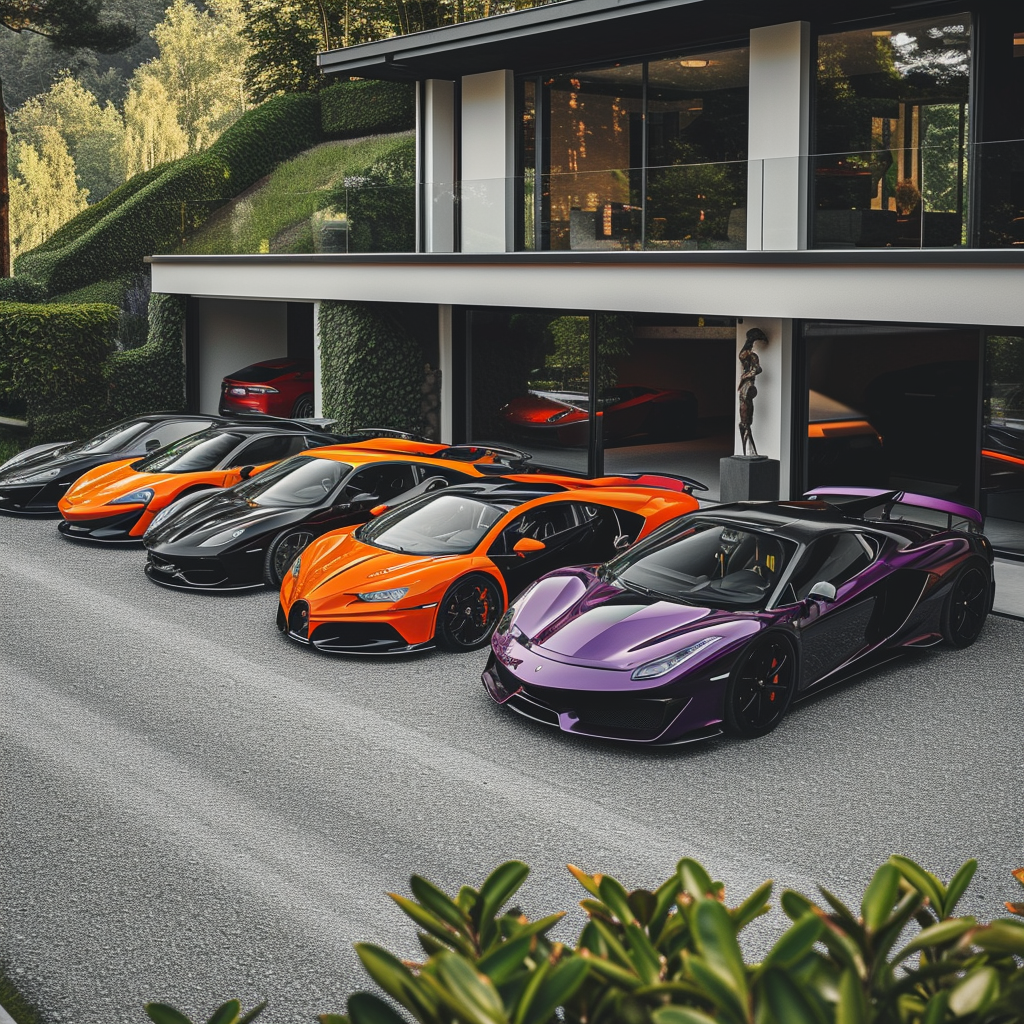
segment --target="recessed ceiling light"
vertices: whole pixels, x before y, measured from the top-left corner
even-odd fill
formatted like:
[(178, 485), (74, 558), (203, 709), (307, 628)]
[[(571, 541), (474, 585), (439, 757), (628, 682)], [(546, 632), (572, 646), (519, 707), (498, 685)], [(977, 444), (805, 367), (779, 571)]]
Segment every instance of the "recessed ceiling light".
[(680, 61), (679, 62), (680, 66), (686, 68), (705, 68), (717, 63), (708, 59), (685, 59)]

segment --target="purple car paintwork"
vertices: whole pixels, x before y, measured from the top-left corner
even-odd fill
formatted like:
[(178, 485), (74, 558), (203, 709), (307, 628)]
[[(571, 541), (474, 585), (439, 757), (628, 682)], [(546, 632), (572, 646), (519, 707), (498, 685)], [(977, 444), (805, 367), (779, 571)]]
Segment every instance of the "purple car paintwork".
[[(569, 733), (617, 740), (666, 745), (704, 738), (728, 727), (744, 735), (758, 735), (775, 726), (792, 700), (838, 679), (874, 655), (900, 648), (926, 647), (946, 640), (963, 647), (975, 640), (993, 599), (991, 546), (977, 531), (977, 512), (954, 503), (892, 491), (829, 488), (827, 501), (743, 503), (702, 510), (670, 523), (600, 569), (568, 568), (542, 577), (517, 600), (492, 637), (492, 655), (481, 678), (493, 701)], [(675, 543), (710, 528), (751, 532), (786, 561), (757, 607), (701, 606), (697, 594), (710, 585), (699, 578), (691, 601), (643, 590), (627, 580), (627, 573), (662, 550), (671, 554)], [(865, 564), (829, 583), (827, 558), (820, 564), (824, 578), (807, 589), (821, 554), (862, 543)], [(748, 713), (744, 701), (754, 693), (766, 709), (761, 720)], [(656, 671), (670, 656), (679, 662), (656, 678), (636, 678), (638, 671)], [(966, 595), (973, 617), (955, 625)], [(893, 510), (903, 514), (900, 520), (886, 518)], [(791, 672), (788, 693), (781, 677)], [(616, 579), (615, 565), (627, 566)], [(967, 528), (951, 528), (954, 519)]]

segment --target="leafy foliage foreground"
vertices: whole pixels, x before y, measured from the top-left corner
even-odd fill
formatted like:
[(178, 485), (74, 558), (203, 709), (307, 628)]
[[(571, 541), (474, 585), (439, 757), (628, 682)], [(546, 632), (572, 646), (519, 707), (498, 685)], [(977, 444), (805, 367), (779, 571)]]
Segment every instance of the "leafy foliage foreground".
[[(517, 907), (502, 911), (527, 878), (529, 867), (515, 860), (499, 866), (478, 889), (465, 886), (454, 899), (419, 875), (411, 878), (412, 897), (391, 894), (398, 906), (415, 922), (425, 959), (411, 962), (369, 942), (355, 945), (367, 973), (390, 999), (362, 991), (348, 998), (347, 1015), (323, 1014), (320, 1024), (404, 1024), (410, 1018), (423, 1024), (944, 1024), (1019, 1024), (1024, 1020), (1024, 921), (1008, 917), (984, 923), (955, 911), (977, 868), (969, 859), (947, 884), (908, 858), (893, 856), (877, 870), (856, 908), (820, 886), (817, 902), (793, 890), (784, 890), (779, 903), (790, 924), (758, 963), (746, 962), (738, 936), (753, 920), (768, 912), (773, 883), (768, 880), (736, 906), (727, 905), (724, 888), (697, 861), (684, 857), (674, 874), (655, 890), (628, 890), (613, 877), (568, 868), (587, 894), (580, 904), (589, 918), (573, 946), (553, 940), (549, 934), (564, 915), (558, 912), (531, 922)], [(235, 999), (217, 1008), (207, 1024), (245, 1024), (258, 1016), (265, 1003), (245, 1012)], [(145, 1010), (154, 1024), (190, 1024), (188, 1018), (168, 1004), (150, 1003)], [(1024, 915), (1024, 904), (1006, 903), (1011, 914)], [(1024, 869), (1013, 874), (1024, 885)]]

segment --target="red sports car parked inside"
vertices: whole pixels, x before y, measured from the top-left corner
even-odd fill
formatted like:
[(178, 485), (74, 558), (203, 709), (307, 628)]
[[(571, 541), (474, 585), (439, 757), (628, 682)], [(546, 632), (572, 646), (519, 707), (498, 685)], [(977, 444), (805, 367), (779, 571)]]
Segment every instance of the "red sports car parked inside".
[(258, 413), (289, 418), (310, 417), (314, 414), (313, 382), (313, 367), (309, 361), (283, 358), (251, 364), (223, 378), (219, 414), (226, 416)]

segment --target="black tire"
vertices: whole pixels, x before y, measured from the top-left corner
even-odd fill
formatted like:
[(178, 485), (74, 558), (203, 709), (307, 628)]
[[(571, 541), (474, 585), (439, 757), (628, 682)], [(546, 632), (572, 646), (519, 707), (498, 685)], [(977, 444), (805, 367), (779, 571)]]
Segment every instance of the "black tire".
[(460, 652), (478, 649), (488, 642), (495, 627), (504, 612), (504, 603), (499, 585), (494, 578), (484, 574), (474, 573), (457, 579), (448, 590), (439, 605), (435, 637), (437, 645), (447, 650)]
[(992, 591), (989, 567), (980, 559), (971, 559), (957, 573), (942, 610), (941, 626), (943, 638), (947, 644), (956, 648), (965, 648), (974, 643), (981, 631), (990, 608)]
[(764, 735), (776, 727), (786, 713), (795, 693), (797, 679), (795, 653), (789, 641), (780, 633), (767, 633), (754, 640), (746, 650), (734, 668), (728, 686), (725, 705), (725, 719), (728, 729), (734, 734), (745, 737), (755, 737)]
[(264, 582), (270, 589), (279, 589), (285, 576), (295, 559), (316, 536), (308, 527), (299, 527), (282, 531), (269, 543), (264, 560)]
[(292, 418), (306, 418), (314, 416), (314, 396), (311, 394), (306, 394), (299, 397), (294, 404), (291, 415)]

